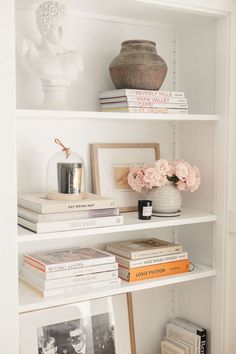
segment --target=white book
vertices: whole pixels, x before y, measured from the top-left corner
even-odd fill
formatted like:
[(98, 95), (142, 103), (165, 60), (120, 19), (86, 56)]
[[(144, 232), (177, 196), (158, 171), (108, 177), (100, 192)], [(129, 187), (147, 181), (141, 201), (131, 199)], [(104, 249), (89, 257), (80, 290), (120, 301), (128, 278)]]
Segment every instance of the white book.
[(51, 272), (46, 272), (40, 269), (36, 268), (32, 265), (28, 263), (24, 262), (23, 263), (23, 268), (26, 269), (31, 274), (43, 280), (50, 280), (64, 278), (68, 277), (72, 277), (89, 274), (94, 274), (98, 273), (103, 272), (118, 270), (118, 264), (117, 262), (113, 263), (103, 264), (96, 264), (95, 266), (91, 266), (72, 269), (66, 270), (62, 270)]
[(170, 108), (163, 108), (143, 107), (119, 107), (117, 108), (101, 108), (101, 111), (106, 112), (120, 112), (139, 113), (147, 113), (166, 114), (188, 114), (188, 110), (183, 108), (184, 109)]
[(111, 216), (115, 216), (119, 215), (119, 209), (117, 208), (96, 209), (90, 210), (65, 212), (57, 213), (53, 213), (41, 214), (22, 207), (18, 206), (18, 216), (34, 223), (41, 222), (61, 221), (70, 220), (83, 219), (99, 217)]
[(115, 257), (106, 252), (99, 250), (95, 248), (88, 247), (86, 248), (74, 248), (51, 251), (32, 254), (27, 254), (23, 256), (24, 262), (29, 264), (32, 266), (45, 272), (52, 272), (64, 270), (68, 270), (75, 269), (83, 267), (94, 266), (100, 264), (106, 264), (115, 262)]
[(166, 335), (167, 337), (171, 337), (182, 340), (183, 341), (192, 345), (193, 345), (193, 349), (191, 353), (192, 354), (199, 354), (200, 352), (200, 336), (187, 330), (172, 323), (168, 323), (166, 326)]
[(182, 246), (171, 242), (162, 240), (155, 238), (145, 238), (141, 239), (134, 240), (108, 243), (106, 247), (107, 251), (123, 257), (127, 258), (131, 260), (135, 260), (145, 258), (150, 258), (152, 257), (182, 252)]
[(132, 107), (139, 108), (144, 108), (148, 107), (153, 108), (171, 108), (186, 109), (188, 108), (188, 104), (184, 103), (168, 103), (142, 102), (128, 101), (130, 102), (114, 102), (104, 103), (100, 103), (100, 107), (103, 109), (110, 108), (128, 108)]
[(23, 267), (21, 270), (20, 274), (23, 279), (27, 280), (27, 282), (33, 285), (34, 285), (41, 290), (53, 289), (58, 288), (77, 285), (82, 284), (101, 281), (108, 280), (110, 280), (118, 278), (118, 270), (111, 271), (92, 274), (81, 275), (79, 276), (62, 278), (58, 279), (50, 280), (43, 280), (33, 274)]
[(186, 354), (186, 351), (177, 344), (172, 343), (166, 340), (162, 340), (161, 343), (161, 354)]
[(127, 96), (121, 96), (117, 97), (103, 98), (99, 99), (99, 102), (102, 103), (121, 102), (149, 102), (150, 104), (155, 103), (187, 103), (187, 99), (185, 98), (166, 97), (164, 96), (147, 96), (129, 95)]
[(66, 231), (84, 229), (103, 227), (114, 226), (122, 225), (124, 221), (123, 219), (123, 215), (116, 216), (111, 216), (92, 218), (76, 220), (59, 221), (43, 222), (35, 223), (20, 217), (17, 218), (19, 225), (24, 227), (36, 233), (45, 233), (62, 231)]
[(115, 202), (113, 199), (100, 196), (96, 194), (88, 193), (87, 194), (88, 197), (83, 199), (78, 200), (68, 201), (55, 200), (47, 199), (45, 194), (39, 193), (40, 194), (36, 193), (32, 194), (22, 194), (18, 195), (18, 205), (27, 209), (29, 209), (38, 213), (51, 213), (86, 210), (99, 209), (111, 208), (115, 207)]
[(145, 96), (152, 97), (150, 96), (163, 97), (179, 97), (184, 98), (184, 92), (168, 91), (147, 90), (136, 89), (117, 89), (113, 90), (103, 91), (99, 92), (99, 98), (117, 97), (122, 96), (136, 95), (137, 96)]
[(184, 328), (189, 331), (199, 335), (200, 337), (200, 354), (204, 354), (206, 350), (206, 346), (207, 334), (206, 329), (203, 328), (197, 325), (196, 324), (181, 318), (175, 318), (170, 320), (170, 322), (175, 324), (179, 326)]
[(171, 337), (164, 337), (164, 340), (167, 340), (169, 342), (179, 346), (180, 347), (185, 350), (185, 354), (191, 354), (191, 353), (193, 350), (193, 345), (191, 345), (188, 343), (184, 342), (179, 339)]
[(46, 297), (62, 295), (66, 296), (73, 295), (78, 295), (87, 291), (91, 291), (95, 289), (111, 287), (115, 286), (119, 286), (121, 282), (121, 279), (119, 278), (108, 280), (96, 282), (81, 284), (62, 288), (52, 289), (42, 290), (38, 289), (35, 285), (30, 284), (27, 280), (20, 277), (20, 278), (36, 290), (42, 297)]
[(124, 267), (130, 269), (130, 268), (134, 268), (152, 265), (181, 260), (189, 258), (187, 252), (181, 252), (179, 253), (173, 254), (169, 254), (164, 256), (160, 256), (135, 260), (130, 260), (124, 257), (117, 255), (115, 256), (118, 263)]

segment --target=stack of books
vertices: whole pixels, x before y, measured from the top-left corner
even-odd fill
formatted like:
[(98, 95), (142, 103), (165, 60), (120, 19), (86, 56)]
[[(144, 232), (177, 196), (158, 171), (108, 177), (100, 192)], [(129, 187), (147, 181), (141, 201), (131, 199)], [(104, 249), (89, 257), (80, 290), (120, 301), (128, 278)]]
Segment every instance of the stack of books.
[(166, 326), (166, 335), (161, 343), (161, 354), (207, 354), (207, 330), (199, 326), (194, 323), (181, 318), (173, 318)]
[(125, 89), (119, 89), (117, 90), (104, 91), (99, 93), (99, 100), (101, 111), (107, 112), (108, 111), (128, 112), (137, 113), (153, 113), (184, 114), (188, 114), (188, 107), (187, 100), (185, 97), (184, 92), (164, 91), (147, 90)]
[(155, 238), (147, 238), (143, 239), (129, 241), (109, 243), (106, 248), (111, 254), (114, 254), (119, 265), (119, 276), (123, 279), (130, 282), (139, 281), (148, 279), (157, 278), (162, 276), (173, 275), (190, 271), (189, 270), (189, 261), (187, 252), (184, 252), (181, 245), (162, 240)]
[(123, 224), (123, 216), (119, 214), (119, 209), (115, 207), (115, 202), (112, 198), (107, 198), (93, 194), (88, 194), (88, 198), (74, 201), (69, 201), (49, 200), (44, 195), (36, 194), (23, 194), (18, 196), (18, 224), (28, 229), (37, 233), (43, 233), (63, 231), (101, 227), (111, 226), (115, 226)]
[(23, 264), (20, 273), (20, 278), (34, 288), (41, 296), (46, 297), (60, 295), (72, 295), (84, 291), (111, 286), (115, 286), (120, 284), (120, 279), (118, 276), (118, 265), (115, 260), (115, 257), (103, 251), (93, 248), (76, 248), (52, 251), (33, 254), (25, 254), (23, 257)]

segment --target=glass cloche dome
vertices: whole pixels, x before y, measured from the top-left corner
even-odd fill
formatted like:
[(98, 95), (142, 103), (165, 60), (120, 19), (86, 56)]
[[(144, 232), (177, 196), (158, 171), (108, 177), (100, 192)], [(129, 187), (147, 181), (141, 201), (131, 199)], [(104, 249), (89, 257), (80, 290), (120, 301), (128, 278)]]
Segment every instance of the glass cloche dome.
[(70, 150), (70, 148), (64, 146), (59, 139), (55, 139), (55, 143), (61, 147), (61, 151), (54, 154), (50, 159), (48, 163), (47, 170), (47, 197), (50, 199), (62, 199), (62, 200), (75, 198), (84, 197), (86, 193), (85, 186), (85, 165), (82, 157), (78, 154)]

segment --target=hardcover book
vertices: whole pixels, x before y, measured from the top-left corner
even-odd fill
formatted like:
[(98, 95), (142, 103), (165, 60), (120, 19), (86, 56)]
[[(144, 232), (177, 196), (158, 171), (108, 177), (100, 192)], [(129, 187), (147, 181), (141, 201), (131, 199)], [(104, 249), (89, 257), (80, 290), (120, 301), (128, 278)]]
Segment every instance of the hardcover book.
[(54, 213), (40, 214), (31, 210), (18, 206), (18, 216), (34, 223), (41, 222), (63, 221), (79, 219), (84, 219), (100, 217), (111, 216), (115, 216), (119, 215), (119, 209), (117, 208), (95, 209), (91, 210), (87, 210), (67, 212)]
[(124, 96), (99, 99), (99, 102), (102, 103), (124, 102), (141, 102), (146, 103), (146, 102), (151, 104), (154, 103), (187, 103), (187, 99), (185, 98), (180, 98), (160, 96), (159, 97), (155, 96), (143, 96), (131, 95), (127, 95), (129, 96)]
[(182, 340), (171, 337), (172, 338), (168, 337), (164, 337), (164, 340), (168, 341), (168, 342), (178, 346), (179, 347), (185, 350), (185, 354), (191, 354), (193, 351), (193, 345), (190, 344), (183, 341)]
[(59, 221), (43, 222), (35, 223), (20, 217), (17, 218), (19, 225), (37, 233), (47, 233), (52, 232), (65, 231), (85, 229), (103, 227), (123, 225), (123, 215), (119, 215), (117, 216), (111, 216), (83, 219), (75, 220)]
[(139, 96), (143, 96), (152, 97), (150, 96), (159, 97), (177, 97), (184, 98), (184, 92), (168, 91), (147, 90), (134, 89), (114, 89), (116, 90), (111, 90), (99, 92), (99, 98), (103, 98), (116, 97), (134, 95)]
[(30, 254), (24, 255), (24, 262), (28, 263), (45, 272), (54, 272), (56, 271), (73, 269), (101, 264), (114, 263), (116, 257), (111, 255), (106, 252), (93, 248), (88, 247), (86, 248), (76, 248), (45, 252), (34, 254)]
[(178, 253), (182, 251), (182, 246), (171, 242), (162, 240), (155, 238), (146, 238), (142, 239), (128, 241), (108, 243), (107, 246), (107, 251), (111, 252), (115, 254), (120, 255), (126, 258), (133, 260), (151, 257), (170, 254)]
[(118, 108), (101, 108), (101, 111), (106, 112), (120, 112), (139, 113), (151, 113), (162, 114), (160, 113), (167, 114), (188, 114), (188, 110), (187, 109), (167, 108), (139, 107), (120, 107)]
[(181, 252), (179, 253), (166, 255), (164, 256), (158, 256), (150, 258), (146, 258), (137, 260), (130, 260), (124, 257), (116, 255), (116, 260), (119, 264), (125, 268), (132, 268), (143, 267), (158, 264), (180, 260), (186, 259), (189, 257), (188, 256), (187, 252)]
[(188, 108), (188, 104), (184, 103), (163, 103), (137, 102), (131, 101), (133, 102), (114, 102), (104, 103), (100, 103), (100, 107), (103, 109), (110, 108), (128, 108), (132, 107), (139, 108), (143, 108), (147, 107), (154, 108), (171, 108), (186, 109)]
[(180, 274), (180, 273), (184, 273), (189, 271), (189, 260), (185, 260), (177, 261), (159, 264), (150, 266), (135, 268), (128, 269), (123, 267), (119, 265), (119, 277), (120, 277), (125, 280), (130, 282), (156, 278), (164, 276)]
[(110, 280), (118, 278), (118, 270), (97, 273), (93, 274), (89, 274), (77, 276), (51, 280), (43, 280), (38, 277), (30, 272), (25, 268), (23, 267), (21, 270), (21, 277), (29, 283), (33, 285), (34, 285), (41, 290), (54, 289), (64, 287), (71, 286), (99, 281)]
[(162, 342), (161, 340), (161, 354), (186, 354), (186, 351), (177, 344), (172, 343), (167, 340), (163, 340)]
[(173, 323), (168, 323), (166, 326), (166, 335), (167, 337), (171, 337), (182, 340), (183, 341), (192, 345), (193, 346), (193, 350), (191, 354), (200, 354), (200, 336), (185, 329), (176, 325)]
[(118, 270), (118, 263), (98, 264), (91, 266), (72, 269), (55, 271), (53, 272), (46, 272), (39, 268), (34, 266), (33, 264), (30, 264), (25, 261), (24, 260), (23, 267), (25, 269), (27, 269), (28, 273), (29, 273), (43, 280), (50, 280), (64, 278), (69, 277), (73, 277), (88, 274), (95, 274), (97, 273)]
[(118, 279), (107, 280), (89, 283), (82, 284), (71, 286), (54, 289), (50, 289), (44, 290), (38, 289), (35, 285), (28, 283), (25, 279), (21, 279), (28, 284), (38, 292), (40, 296), (45, 297), (56, 296), (61, 295), (66, 296), (73, 295), (77, 295), (86, 291), (90, 291), (90, 290), (109, 287), (116, 286), (120, 285), (121, 281), (120, 278), (116, 278)]
[(44, 194), (22, 194), (18, 196), (18, 205), (25, 208), (41, 214), (48, 213), (55, 213), (72, 211), (91, 210), (96, 209), (115, 208), (115, 202), (113, 199), (100, 196), (92, 193), (88, 193), (88, 198), (83, 199), (76, 201), (63, 201), (47, 199)]
[(176, 319), (172, 319), (171, 322), (192, 332), (199, 335), (201, 339), (200, 340), (200, 354), (206, 354), (207, 352), (207, 333), (206, 329), (199, 326), (194, 323), (181, 318), (174, 318)]

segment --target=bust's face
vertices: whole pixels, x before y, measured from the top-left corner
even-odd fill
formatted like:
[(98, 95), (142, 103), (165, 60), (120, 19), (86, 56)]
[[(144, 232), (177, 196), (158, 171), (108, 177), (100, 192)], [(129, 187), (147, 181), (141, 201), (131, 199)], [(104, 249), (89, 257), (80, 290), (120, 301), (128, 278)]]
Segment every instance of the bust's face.
[(82, 329), (80, 328), (70, 331), (70, 338), (71, 344), (74, 349), (76, 353), (80, 353), (84, 348), (85, 346), (86, 335)]
[(62, 16), (57, 19), (56, 19), (48, 30), (46, 34), (45, 33), (45, 38), (50, 42), (54, 44), (61, 44), (63, 39), (64, 29), (65, 21), (63, 17)]

